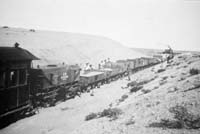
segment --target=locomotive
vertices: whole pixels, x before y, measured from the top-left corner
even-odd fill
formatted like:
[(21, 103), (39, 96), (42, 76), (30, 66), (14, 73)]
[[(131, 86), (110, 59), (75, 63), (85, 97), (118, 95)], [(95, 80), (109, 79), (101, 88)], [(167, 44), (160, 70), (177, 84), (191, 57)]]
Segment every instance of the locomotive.
[(54, 106), (55, 104), (68, 99), (73, 98), (76, 96), (80, 96), (82, 92), (89, 91), (94, 88), (118, 79), (127, 75), (128, 72), (135, 72), (153, 65), (160, 63), (159, 59), (153, 58), (148, 58), (144, 57), (135, 59), (119, 60), (115, 62), (106, 62), (102, 68), (90, 70), (83, 73), (81, 73), (81, 68), (77, 65), (67, 65), (63, 64), (59, 65), (48, 65), (35, 68), (31, 68), (31, 60), (40, 60), (28, 51), (19, 47), (20, 46), (16, 42), (15, 47), (0, 47), (0, 108), (0, 120), (4, 122), (9, 121), (8, 118), (10, 116), (12, 121), (14, 114), (17, 118), (19, 113), (24, 113), (28, 111), (33, 111), (33, 109), (40, 107), (45, 107)]

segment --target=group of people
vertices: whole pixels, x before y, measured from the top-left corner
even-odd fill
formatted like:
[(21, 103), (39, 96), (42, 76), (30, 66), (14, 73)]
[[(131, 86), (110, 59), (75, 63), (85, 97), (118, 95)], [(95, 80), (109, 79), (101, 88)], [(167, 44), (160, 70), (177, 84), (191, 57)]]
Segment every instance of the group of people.
[[(86, 72), (89, 71), (94, 70), (94, 69), (93, 65), (88, 62), (87, 62), (83, 68), (85, 69), (83, 69), (85, 73)], [(103, 69), (105, 65), (109, 62), (110, 62), (110, 58), (104, 60), (100, 60), (102, 61), (98, 64), (98, 69)]]

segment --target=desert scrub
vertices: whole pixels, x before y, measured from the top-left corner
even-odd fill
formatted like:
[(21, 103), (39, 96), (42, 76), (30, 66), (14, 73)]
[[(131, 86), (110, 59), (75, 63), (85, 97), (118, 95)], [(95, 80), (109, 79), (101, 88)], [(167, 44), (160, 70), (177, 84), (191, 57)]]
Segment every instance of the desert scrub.
[(147, 89), (143, 89), (140, 91), (144, 94), (151, 92), (152, 91)]
[(123, 102), (124, 100), (128, 98), (128, 95), (122, 95), (120, 99), (119, 98), (119, 102)]
[(125, 124), (127, 126), (135, 124), (134, 117), (135, 116), (132, 117), (128, 120), (127, 121)]
[(130, 89), (130, 93), (136, 92), (144, 87), (140, 85), (141, 86), (136, 86), (138, 85), (135, 86)]
[(123, 114), (122, 113), (122, 110), (118, 108), (107, 108), (109, 109), (104, 109), (103, 111), (99, 113), (99, 117), (107, 117), (113, 119), (117, 119), (119, 115)]
[(197, 69), (193, 68), (189, 70), (190, 75), (195, 75), (199, 74), (200, 71)]
[(200, 116), (198, 115), (194, 115), (188, 112), (188, 110), (183, 106), (176, 105), (176, 106), (170, 108), (169, 111), (170, 113), (174, 114), (174, 120), (165, 119), (161, 119), (161, 121), (159, 122), (155, 122), (150, 124), (149, 127), (159, 127), (175, 129), (179, 129), (183, 128), (190, 129), (199, 129), (200, 127)]
[(3, 26), (2, 28), (6, 28), (5, 29), (10, 27), (6, 26)]
[(165, 79), (164, 81), (162, 80), (160, 81), (159, 82), (159, 83), (161, 86), (167, 83), (167, 81)]
[(166, 80), (168, 77), (169, 76), (166, 76), (162, 77), (162, 80)]
[(98, 114), (96, 113), (91, 113), (85, 117), (85, 119), (86, 121), (91, 120), (97, 118)]
[(85, 119), (86, 121), (97, 118), (106, 117), (111, 118), (111, 120), (115, 120), (119, 118), (117, 117), (122, 114), (122, 110), (118, 108), (107, 108), (109, 109), (105, 109), (101, 112), (97, 113), (91, 113), (85, 117)]
[(158, 73), (164, 72), (166, 70), (164, 69), (158, 69), (157, 72)]

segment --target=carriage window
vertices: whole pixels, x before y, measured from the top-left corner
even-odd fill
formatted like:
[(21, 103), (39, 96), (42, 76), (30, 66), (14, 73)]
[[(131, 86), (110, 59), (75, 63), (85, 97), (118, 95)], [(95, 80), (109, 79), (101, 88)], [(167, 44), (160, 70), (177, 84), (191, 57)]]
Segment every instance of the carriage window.
[(13, 70), (9, 72), (9, 86), (16, 86), (17, 84), (17, 70)]
[(26, 82), (26, 70), (24, 69), (20, 69), (19, 72), (19, 84), (25, 84)]
[(5, 87), (5, 73), (4, 72), (0, 72), (0, 89)]

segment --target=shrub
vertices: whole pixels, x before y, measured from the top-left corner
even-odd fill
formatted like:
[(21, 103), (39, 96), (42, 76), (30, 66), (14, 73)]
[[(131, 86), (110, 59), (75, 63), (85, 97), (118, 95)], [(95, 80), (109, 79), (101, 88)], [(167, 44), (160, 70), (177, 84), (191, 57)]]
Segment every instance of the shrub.
[(127, 87), (132, 87), (138, 84), (137, 83), (136, 81), (132, 81), (133, 82), (129, 82), (127, 85)]
[(151, 90), (147, 90), (143, 89), (141, 91), (145, 94), (151, 92)]
[(86, 121), (97, 118), (98, 114), (94, 113), (89, 113), (91, 114), (87, 115), (85, 119)]
[(126, 99), (128, 98), (128, 95), (123, 95), (121, 98), (125, 100)]
[(10, 28), (8, 26), (4, 26), (1, 28)]
[(32, 32), (35, 32), (35, 29), (31, 29), (28, 31)]
[(174, 128), (179, 129), (182, 127), (180, 123), (180, 122), (175, 121), (171, 121), (167, 119), (161, 119), (161, 121), (159, 122), (155, 122), (150, 124), (149, 127), (156, 127), (167, 128), (171, 128), (176, 129)]
[(158, 69), (157, 73), (158, 72), (159, 73), (165, 71), (165, 69)]
[(120, 99), (119, 98), (119, 102), (123, 102), (124, 100), (128, 98), (128, 95), (122, 95)]
[(105, 109), (101, 112), (97, 113), (91, 113), (88, 115), (87, 115), (85, 119), (86, 121), (97, 118), (106, 117), (111, 118), (113, 120), (117, 119), (120, 114), (122, 114), (122, 110), (118, 108), (107, 108), (109, 109)]
[(140, 85), (141, 86), (135, 86), (130, 89), (130, 91), (131, 93), (136, 92), (144, 87)]
[(135, 121), (131, 119), (130, 119), (124, 124), (128, 126), (128, 125), (132, 125), (135, 124)]
[(107, 108), (109, 109), (105, 109), (101, 112), (99, 114), (100, 117), (108, 117), (113, 119), (117, 119), (120, 114), (122, 114), (122, 110), (118, 108)]
[(162, 80), (166, 80), (168, 77), (169, 76), (166, 76), (162, 77)]
[(192, 68), (192, 70), (191, 68), (189, 72), (190, 74), (191, 75), (195, 75), (199, 74), (199, 70), (197, 69)]
[(166, 80), (162, 81), (163, 80), (159, 81), (159, 84), (162, 85), (166, 84), (168, 82)]
[(162, 119), (160, 122), (154, 123), (152, 123), (148, 126), (151, 127), (161, 127), (177, 129), (185, 128), (188, 129), (199, 129), (200, 127), (200, 116), (198, 115), (194, 115), (189, 113), (185, 107), (181, 106), (176, 105), (178, 106), (172, 107), (169, 109), (169, 112), (174, 114), (174, 118), (175, 120)]

